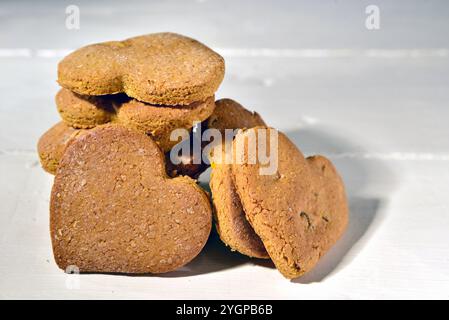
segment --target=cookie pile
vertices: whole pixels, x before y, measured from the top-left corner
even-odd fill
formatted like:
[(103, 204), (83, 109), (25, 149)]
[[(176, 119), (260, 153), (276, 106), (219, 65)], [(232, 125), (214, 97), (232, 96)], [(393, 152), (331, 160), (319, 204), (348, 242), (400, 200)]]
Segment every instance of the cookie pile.
[[(220, 163), (212, 160), (210, 185), (212, 198), (194, 180), (209, 166), (204, 162), (196, 163), (191, 155), (185, 155), (182, 164), (171, 163), (170, 152), (178, 142), (170, 137), (174, 129), (184, 129), (191, 132), (195, 122), (223, 132), (227, 129), (239, 129), (232, 145), (240, 138), (255, 134), (261, 140), (260, 130), (276, 131), (267, 126), (260, 116), (230, 99), (215, 100), (214, 95), (224, 77), (224, 59), (214, 51), (193, 39), (173, 33), (158, 33), (117, 41), (89, 45), (73, 52), (60, 62), (58, 68), (58, 82), (62, 87), (56, 96), (56, 106), (62, 120), (43, 134), (38, 143), (38, 151), (42, 166), (46, 171), (55, 175), (50, 204), (50, 230), (55, 260), (61, 269), (75, 266), (82, 272), (123, 273), (160, 273), (172, 271), (188, 263), (200, 253), (211, 232), (213, 220), (221, 240), (233, 250), (254, 258), (269, 258), (286, 278), (295, 278), (310, 270), (343, 233), (348, 220), (347, 203), (343, 183), (331, 162), (322, 156), (305, 158), (295, 145), (282, 133), (278, 133), (278, 168), (273, 175), (258, 175), (260, 164)], [(214, 150), (224, 152), (225, 144), (220, 142)]]

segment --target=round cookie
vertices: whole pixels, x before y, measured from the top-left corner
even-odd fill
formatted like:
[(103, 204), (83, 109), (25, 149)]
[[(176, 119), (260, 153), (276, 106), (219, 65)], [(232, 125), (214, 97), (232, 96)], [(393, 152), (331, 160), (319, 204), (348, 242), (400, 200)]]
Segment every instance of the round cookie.
[(160, 273), (172, 271), (188, 263), (199, 253), (207, 241), (211, 228), (211, 209), (208, 197), (193, 180), (187, 177), (168, 178), (165, 172), (164, 155), (153, 141), (142, 133), (117, 125), (103, 125), (90, 130), (71, 143), (65, 151), (56, 174), (51, 195), (50, 208), (50, 226), (54, 257), (59, 267), (65, 269), (69, 266), (75, 266), (82, 272), (123, 273)]
[(92, 128), (98, 125), (110, 122), (114, 114), (114, 109), (112, 103), (111, 97), (82, 96), (62, 87), (57, 94), (55, 99), (58, 111), (62, 119), (69, 125), (75, 128)]
[(217, 129), (221, 131), (223, 136), (225, 129), (233, 129), (250, 128), (258, 126), (265, 126), (265, 123), (258, 113), (254, 112), (251, 112), (243, 107), (242, 105), (235, 101), (231, 99), (226, 98), (215, 101), (216, 107), (212, 115), (208, 120), (208, 128), (212, 128)]
[[(224, 163), (224, 152), (221, 163), (212, 162), (211, 167), (210, 186), (212, 194), (214, 212), (214, 216), (216, 228), (221, 240), (232, 249), (250, 257), (261, 258), (269, 258), (268, 254), (260, 238), (255, 232), (247, 220), (241, 203), (238, 195), (235, 189), (232, 174), (232, 169), (231, 164)], [(224, 151), (223, 145), (216, 147), (214, 151)]]
[(63, 122), (59, 122), (43, 134), (40, 138), (38, 142), (37, 148), (41, 164), (44, 170), (51, 174), (55, 174), (57, 168), (60, 160), (68, 143), (68, 142), (80, 131), (69, 126)]
[[(232, 164), (234, 182), (248, 220), (255, 231), (260, 237), (271, 258), (280, 272), (287, 278), (294, 278), (300, 276), (314, 267), (318, 261), (340, 237), (345, 230), (348, 220), (348, 206), (343, 183), (335, 168), (329, 160), (321, 156), (316, 156), (305, 159), (301, 152), (297, 148), (285, 135), (278, 132), (278, 165), (276, 173), (272, 175), (261, 175), (259, 170), (261, 166), (259, 162), (250, 165), (247, 160), (248, 148), (244, 147), (243, 164), (236, 162)], [(232, 144), (236, 147), (238, 139), (246, 139), (253, 134), (257, 137), (260, 130), (265, 128), (254, 128), (239, 133)], [(266, 140), (268, 147), (270, 142)]]
[(75, 51), (64, 58), (58, 65), (58, 84), (70, 90), (85, 95), (102, 95), (123, 92), (129, 96), (151, 104), (176, 105), (188, 105), (196, 101), (203, 101), (214, 94), (224, 77), (224, 60), (220, 55), (196, 40), (174, 33), (156, 33), (136, 37), (121, 41), (113, 41), (89, 45)]
[(215, 107), (214, 98), (213, 96), (201, 102), (195, 102), (187, 106), (159, 106), (147, 104), (133, 99), (128, 102), (123, 103), (117, 111), (117, 122), (123, 125), (146, 133), (153, 137), (163, 151), (167, 152), (180, 141), (171, 141), (170, 136), (171, 132), (175, 129), (191, 129), (196, 121), (202, 121), (208, 118), (212, 113)]

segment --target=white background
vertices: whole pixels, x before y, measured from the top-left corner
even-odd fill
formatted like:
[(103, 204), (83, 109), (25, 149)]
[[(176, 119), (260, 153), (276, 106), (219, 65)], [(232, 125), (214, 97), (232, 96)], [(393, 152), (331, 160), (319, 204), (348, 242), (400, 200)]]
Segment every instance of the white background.
[[(300, 299), (323, 298), (449, 298), (449, 89), (449, 5), (446, 1), (202, 1), (112, 1), (97, 3), (90, 1), (1, 1), (0, 9), (0, 189), (0, 298), (139, 298), (152, 299), (275, 298)], [(174, 31), (194, 37), (221, 52), (226, 60), (226, 75), (216, 97), (229, 97), (260, 113), (269, 124), (285, 131), (306, 154), (321, 153), (333, 159), (346, 182), (351, 208), (349, 228), (343, 238), (322, 260), (312, 272), (294, 281), (285, 280), (272, 266), (230, 252), (213, 237), (204, 251), (189, 265), (172, 274), (140, 277), (101, 275), (80, 275), (80, 289), (69, 289), (66, 276), (55, 264), (52, 256), (48, 226), (48, 202), (53, 177), (41, 170), (36, 151), (36, 144), (40, 135), (59, 120), (53, 99), (57, 90), (56, 65), (66, 51), (89, 43), (123, 38), (158, 31)], [(365, 6), (376, 3), (380, 9), (380, 30), (370, 31), (365, 28)], [(68, 4), (77, 4), (81, 11), (80, 30), (67, 30), (65, 9)]]

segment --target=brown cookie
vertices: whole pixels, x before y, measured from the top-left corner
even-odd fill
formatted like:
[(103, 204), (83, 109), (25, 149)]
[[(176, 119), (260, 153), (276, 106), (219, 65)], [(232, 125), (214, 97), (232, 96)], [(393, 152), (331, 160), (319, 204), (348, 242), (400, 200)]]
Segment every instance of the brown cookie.
[(224, 98), (216, 101), (216, 107), (212, 115), (208, 120), (208, 128), (212, 128), (220, 130), (223, 136), (225, 129), (230, 129), (251, 128), (257, 126), (265, 126), (265, 123), (258, 113), (249, 111), (237, 102), (231, 99)]
[(224, 77), (224, 61), (222, 57), (208, 47), (193, 39), (174, 33), (156, 33), (132, 38), (122, 41), (113, 41), (89, 45), (75, 51), (64, 58), (58, 65), (58, 81), (60, 85), (72, 91), (85, 95), (102, 95), (123, 92), (129, 96), (151, 104), (178, 105), (188, 105), (196, 101), (202, 101), (214, 94)]
[(215, 148), (214, 152), (222, 152), (222, 161), (216, 162), (212, 162), (211, 167), (210, 186), (212, 194), (215, 223), (217, 231), (222, 241), (232, 249), (250, 257), (263, 258), (269, 258), (268, 254), (260, 238), (255, 232), (247, 220), (239, 197), (235, 189), (232, 174), (232, 165), (224, 163), (225, 151), (224, 145), (220, 145)]
[(168, 178), (165, 172), (164, 155), (153, 141), (142, 133), (117, 125), (103, 125), (89, 131), (72, 142), (65, 151), (56, 174), (51, 196), (50, 209), (50, 226), (54, 257), (59, 267), (65, 269), (69, 266), (75, 266), (82, 272), (123, 273), (159, 273), (172, 271), (188, 263), (200, 252), (207, 240), (211, 229), (211, 210), (208, 197), (193, 180), (187, 177)]
[[(167, 172), (169, 176), (173, 177), (181, 175), (185, 175), (190, 177), (196, 179), (209, 167), (202, 161), (197, 161), (197, 156), (192, 152), (188, 154), (179, 154), (171, 155), (171, 152), (166, 152), (166, 162)], [(175, 159), (175, 163), (172, 161), (172, 157)]]
[(38, 142), (37, 148), (41, 164), (44, 170), (52, 174), (55, 174), (57, 168), (60, 160), (68, 143), (72, 138), (78, 134), (80, 130), (75, 129), (69, 126), (63, 122), (59, 122), (43, 134), (40, 138)]
[(209, 166), (209, 162), (203, 162), (202, 156), (203, 148), (210, 142), (206, 141), (202, 141), (202, 133), (203, 135), (202, 127), (203, 129), (207, 120), (195, 126), (191, 131), (188, 139), (184, 140), (169, 152), (166, 153), (166, 165), (169, 176), (174, 177), (178, 175), (186, 175), (192, 178), (197, 179)]
[[(74, 128), (61, 121), (43, 134), (38, 143), (38, 152), (43, 169), (51, 174), (55, 174), (57, 168), (60, 160), (67, 145), (71, 140), (85, 130)], [(170, 177), (175, 177), (181, 175), (189, 176), (194, 179), (198, 178), (200, 174), (204, 172), (209, 167), (204, 162), (196, 163), (195, 158), (193, 154), (180, 155), (174, 156), (182, 163), (172, 163), (170, 156), (170, 152), (166, 152), (166, 162), (167, 172)], [(187, 139), (185, 142), (190, 143)]]
[(56, 95), (56, 101), (57, 109), (64, 122), (75, 128), (92, 128), (98, 125), (110, 122), (115, 113), (114, 110), (111, 97), (107, 96), (103, 97), (91, 96), (82, 96), (62, 87)]
[[(244, 147), (243, 164), (233, 163), (232, 168), (235, 186), (247, 217), (251, 225), (262, 240), (266, 249), (279, 271), (287, 278), (294, 278), (300, 276), (314, 267), (318, 261), (340, 237), (346, 228), (348, 217), (348, 207), (343, 183), (335, 168), (330, 161), (321, 156), (316, 156), (305, 159), (301, 152), (297, 148), (285, 135), (279, 132), (278, 139), (278, 165), (276, 173), (271, 175), (261, 175), (259, 170), (262, 166), (259, 162), (252, 164), (247, 161), (248, 147)], [(238, 133), (233, 144), (235, 148), (238, 144), (238, 139), (248, 139), (251, 135), (260, 133), (264, 128), (254, 128)], [(266, 140), (269, 149), (270, 141)]]
[(133, 99), (121, 105), (117, 112), (117, 122), (123, 125), (146, 133), (152, 136), (164, 152), (168, 151), (180, 141), (171, 141), (170, 136), (174, 129), (191, 129), (196, 121), (202, 121), (208, 118), (212, 113), (215, 107), (214, 98), (213, 96), (201, 102), (195, 102), (186, 106), (175, 106), (177, 107), (159, 105), (159, 106), (147, 104)]
[(179, 156), (178, 159), (182, 162), (174, 164), (170, 158), (170, 153), (166, 153), (166, 160), (167, 172), (170, 177), (174, 177), (182, 175), (188, 176), (196, 180), (208, 167), (202, 162), (198, 164), (193, 162), (194, 158), (190, 155)]
[[(254, 231), (246, 219), (245, 214), (238, 196), (235, 189), (232, 177), (231, 165), (222, 163), (213, 163), (211, 173), (211, 178), (210, 183), (213, 199), (216, 227), (222, 241), (233, 249), (251, 257), (264, 258), (268, 258), (268, 255), (261, 240)], [(234, 100), (225, 98), (216, 101), (216, 107), (213, 114), (208, 120), (208, 128), (219, 129), (224, 138), (225, 129), (238, 129), (252, 127), (265, 124), (259, 114), (251, 112)], [(224, 145), (219, 145), (216, 150), (224, 151)]]

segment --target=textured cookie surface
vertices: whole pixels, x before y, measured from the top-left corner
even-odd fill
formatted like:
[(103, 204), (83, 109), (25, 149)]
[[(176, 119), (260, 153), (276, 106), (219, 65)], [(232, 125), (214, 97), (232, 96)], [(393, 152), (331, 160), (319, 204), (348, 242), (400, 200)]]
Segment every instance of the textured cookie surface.
[(223, 154), (222, 161), (216, 162), (212, 162), (212, 167), (210, 181), (214, 210), (214, 216), (217, 231), (222, 241), (234, 250), (251, 257), (262, 258), (267, 258), (269, 257), (261, 240), (255, 232), (247, 220), (238, 195), (235, 189), (232, 174), (231, 164), (224, 163), (224, 145), (217, 146), (214, 152), (221, 150)]
[(216, 101), (216, 107), (214, 112), (208, 120), (208, 127), (217, 129), (221, 131), (223, 136), (225, 129), (231, 129), (250, 128), (258, 126), (265, 126), (265, 123), (258, 113), (250, 111), (246, 109), (240, 104), (234, 100), (225, 98)]
[(171, 141), (170, 136), (173, 129), (191, 129), (196, 121), (200, 122), (208, 118), (212, 113), (215, 107), (214, 98), (213, 96), (201, 102), (195, 102), (186, 106), (178, 106), (174, 107), (162, 105), (158, 106), (143, 103), (134, 99), (121, 105), (117, 112), (117, 122), (123, 125), (146, 133), (152, 136), (161, 148), (165, 152), (170, 150), (179, 141)]
[(56, 95), (56, 101), (57, 109), (64, 122), (75, 128), (92, 128), (98, 125), (110, 122), (114, 114), (114, 109), (112, 105), (112, 101), (110, 97), (82, 96), (75, 93), (67, 89), (62, 88)]
[(167, 172), (169, 176), (173, 177), (181, 175), (185, 175), (190, 177), (196, 179), (208, 168), (203, 162), (199, 163), (194, 163), (194, 157), (190, 155), (183, 155), (177, 156), (177, 163), (172, 163), (170, 153), (166, 153), (166, 162)]
[[(348, 219), (348, 207), (343, 182), (331, 162), (322, 156), (316, 156), (305, 159), (301, 152), (297, 148), (285, 135), (279, 132), (278, 137), (278, 169), (274, 175), (259, 175), (260, 162), (249, 164), (247, 160), (247, 148), (242, 159), (244, 164), (233, 163), (232, 168), (235, 185), (247, 217), (255, 231), (261, 238), (271, 258), (280, 272), (287, 278), (295, 278), (310, 270), (341, 235), (346, 227)], [(235, 147), (239, 138), (247, 139), (252, 133), (257, 135), (262, 128), (253, 128), (238, 134), (234, 143)], [(269, 139), (267, 145), (271, 146)]]
[(180, 35), (172, 33), (156, 33), (132, 38), (122, 41), (105, 42), (86, 46), (70, 54), (59, 63), (58, 70), (58, 82), (62, 86), (80, 94), (91, 95), (102, 95), (122, 92), (138, 100), (153, 104), (178, 105), (187, 105), (197, 101), (202, 101), (214, 94), (223, 79), (224, 73), (224, 61), (222, 57), (196, 40)]
[(164, 156), (154, 142), (144, 134), (116, 125), (104, 125), (91, 130), (77, 139), (67, 147), (56, 174), (51, 196), (50, 211), (50, 225), (54, 256), (59, 267), (65, 269), (71, 265), (77, 266), (81, 272), (160, 273), (175, 270), (192, 260), (202, 249), (209, 235), (211, 227), (211, 210), (208, 198), (192, 179), (185, 177), (171, 179), (166, 176), (164, 164)]
[(41, 164), (44, 170), (52, 174), (55, 174), (57, 168), (60, 160), (63, 154), (67, 144), (72, 137), (77, 134), (78, 130), (74, 129), (63, 122), (59, 122), (42, 135), (39, 140), (37, 148)]

